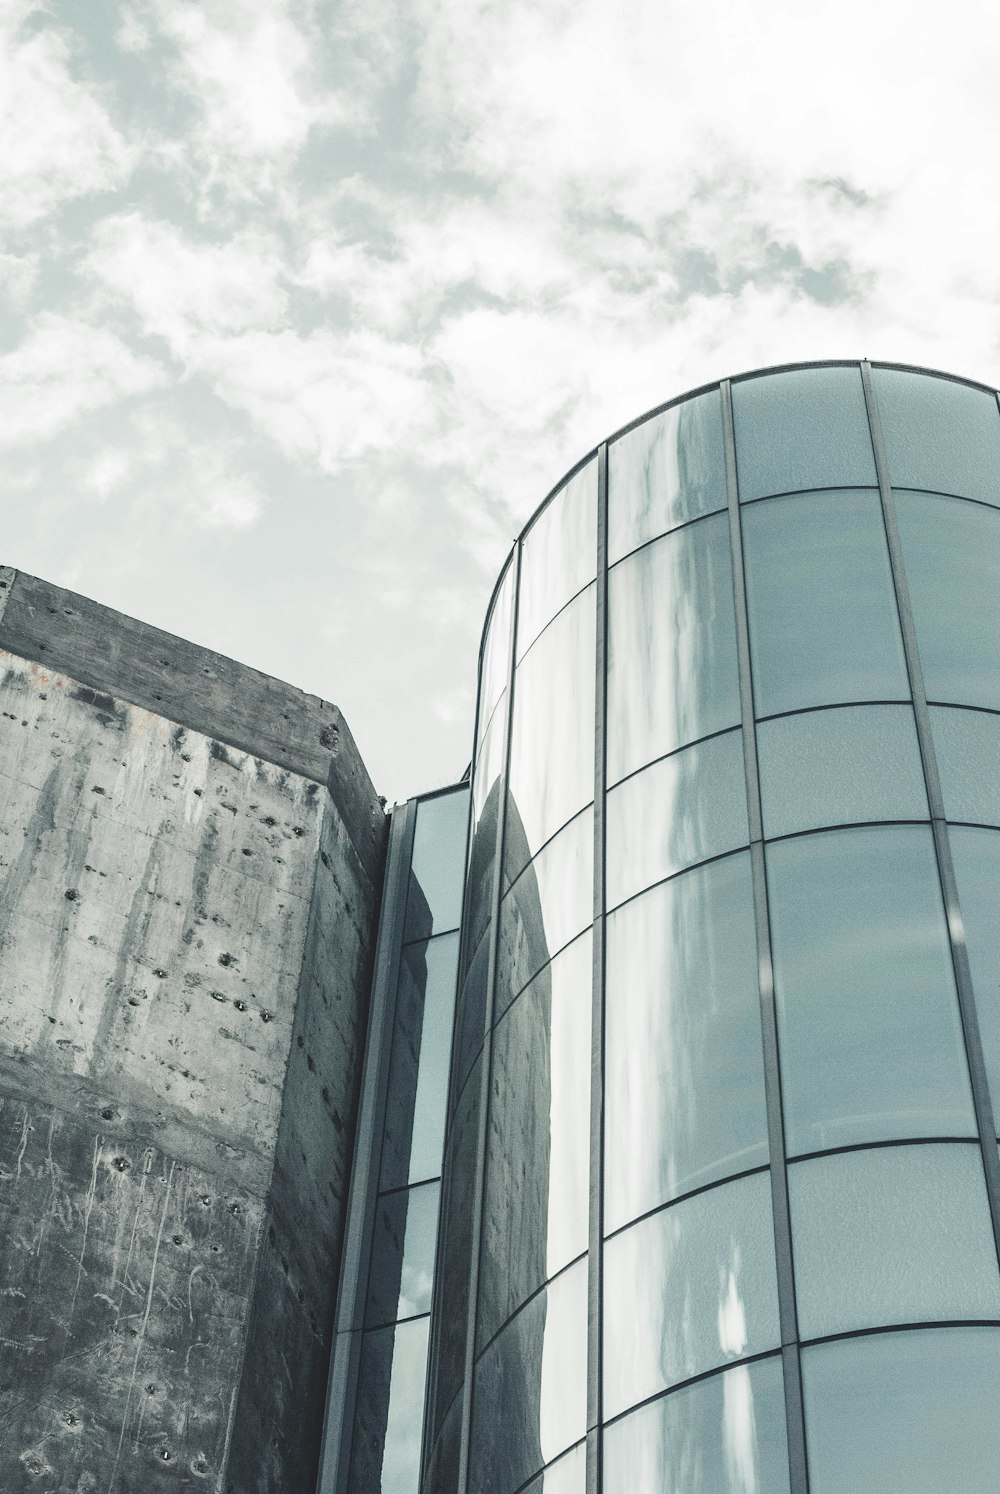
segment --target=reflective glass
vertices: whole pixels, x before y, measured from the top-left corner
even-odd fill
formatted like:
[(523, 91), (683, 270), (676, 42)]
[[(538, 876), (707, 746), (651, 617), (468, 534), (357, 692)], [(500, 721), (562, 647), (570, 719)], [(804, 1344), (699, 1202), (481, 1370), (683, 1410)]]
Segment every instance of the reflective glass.
[(525, 1306), (484, 1352), (475, 1369), (469, 1488), (476, 1494), (510, 1494), (543, 1466), (580, 1439), (586, 1432), (587, 1262), (581, 1261), (559, 1276)]
[(444, 935), (425, 944), (408, 945), (402, 952), (392, 1039), (392, 1054), (383, 1134), (380, 1183), (384, 1190), (440, 1175), (453, 1023), (459, 935)]
[(503, 1010), (531, 977), (556, 953), (593, 921), (593, 811), (588, 808), (553, 838), (513, 884), (501, 907), (497, 980), (497, 1011)]
[(774, 837), (820, 826), (884, 820), (928, 819), (929, 813), (912, 707), (899, 705), (871, 705), (820, 710), (759, 722), (757, 737), (764, 835)]
[(351, 1494), (416, 1494), (418, 1486), (429, 1319), (424, 1319), (363, 1334), (349, 1486)]
[(799, 1329), (803, 1339), (882, 1325), (1000, 1316), (1000, 1280), (979, 1146), (970, 1144), (883, 1147), (843, 1153), (790, 1165), (788, 1172)]
[(489, 619), (483, 651), (479, 696), (479, 715), (477, 735), (477, 744), (482, 741), (495, 707), (505, 689), (507, 680), (510, 644), (511, 607), (515, 565), (509, 562)]
[(782, 498), (750, 506), (742, 515), (751, 649), (757, 714), (764, 715), (850, 700), (909, 699), (909, 689), (878, 492), (842, 491)]
[(958, 500), (905, 492), (894, 495), (927, 696), (930, 700), (1000, 709), (1000, 522), (1000, 512)]
[(472, 1211), (468, 1204), (475, 1186), (476, 1148), (482, 1075), (482, 1060), (478, 1058), (460, 1098), (447, 1136), (440, 1222), (441, 1244), (438, 1259), (441, 1301), (447, 1304), (447, 1311), (442, 1312), (437, 1327), (436, 1362), (437, 1374), (434, 1388), (433, 1425), (440, 1428), (445, 1413), (463, 1383), (465, 1366), (465, 1336), (472, 1244)]
[(527, 1487), (524, 1494), (585, 1494), (586, 1482), (586, 1443), (580, 1443), (553, 1463), (548, 1469)]
[(449, 1410), (440, 1434), (432, 1441), (423, 1488), (433, 1494), (449, 1494), (458, 1488), (462, 1418), (462, 1397), (458, 1395)]
[(605, 1429), (603, 1494), (787, 1494), (789, 1485), (782, 1368), (780, 1358), (771, 1358), (749, 1364), (739, 1365), (656, 1400)]
[(931, 706), (930, 714), (946, 818), (950, 820), (1000, 826), (1000, 714)]
[(604, 1414), (608, 1419), (669, 1386), (732, 1360), (774, 1349), (780, 1342), (769, 1174), (763, 1173), (724, 1184), (665, 1208), (610, 1239), (605, 1245), (604, 1302)]
[(376, 1326), (430, 1312), (438, 1215), (440, 1184), (432, 1182), (380, 1196), (376, 1208), (365, 1325)]
[(633, 554), (610, 572), (608, 604), (608, 783), (613, 784), (633, 770), (683, 744), (739, 723), (740, 715), (732, 577), (727, 516), (721, 514), (668, 535)]
[(969, 1327), (880, 1334), (810, 1347), (801, 1351), (810, 1494), (987, 1494), (996, 1494), (998, 1486), (998, 1425), (1000, 1421), (1000, 1329)]
[(892, 485), (972, 497), (993, 504), (1000, 504), (1000, 419), (994, 394), (949, 380), (905, 371), (875, 368), (873, 376)]
[(674, 1196), (737, 1171), (768, 1163), (755, 928), (749, 854), (741, 853), (678, 876), (627, 903), (607, 918), (606, 1001), (605, 1229), (609, 1232)]
[(506, 741), (506, 695), (495, 712), (481, 749), (474, 771), (472, 792), (473, 806), (472, 838), (465, 896), (464, 930), (467, 950), (473, 951), (490, 918), (495, 875), (497, 822), (501, 793), (500, 778)]
[(515, 683), (507, 823), (505, 833), (505, 868), (511, 878), (534, 856), (546, 840), (594, 796), (595, 588), (591, 587), (555, 619), (518, 667)]
[(766, 850), (787, 1148), (792, 1154), (876, 1139), (976, 1134), (950, 951), (930, 830), (918, 826), (831, 831), (769, 845)]
[(1000, 1126), (1000, 834), (991, 830), (951, 829), (950, 841), (983, 1051), (995, 1117)]
[(469, 803), (468, 790), (464, 789), (421, 802), (418, 806), (413, 848), (404, 940), (422, 939), (458, 928), (460, 920)]
[(570, 599), (596, 576), (597, 494), (597, 462), (591, 459), (550, 501), (525, 535), (522, 544), (520, 595), (517, 624), (517, 659), (521, 658), (545, 626)]
[(461, 989), (455, 1025), (453, 1067), (455, 1094), (460, 1091), (474, 1061), (482, 1048), (485, 1030), (490, 938), (488, 928), (483, 934), (472, 958)]
[(855, 366), (799, 369), (732, 382), (732, 395), (740, 498), (743, 502), (773, 494), (836, 486), (873, 486), (877, 481), (860, 369)]
[(641, 544), (685, 522), (726, 507), (727, 497), (720, 396), (716, 388), (647, 419), (608, 446), (608, 551), (611, 564)]
[(607, 795), (607, 905), (610, 909), (644, 888), (692, 864), (745, 845), (749, 839), (742, 740), (739, 729), (692, 746), (663, 759), (621, 783)]
[(489, 1341), (512, 1313), (546, 1280), (588, 1248), (592, 945), (589, 930), (547, 965), (512, 1004), (498, 1024), (493, 1039), (491, 1093), (481, 1255), (478, 1343)]

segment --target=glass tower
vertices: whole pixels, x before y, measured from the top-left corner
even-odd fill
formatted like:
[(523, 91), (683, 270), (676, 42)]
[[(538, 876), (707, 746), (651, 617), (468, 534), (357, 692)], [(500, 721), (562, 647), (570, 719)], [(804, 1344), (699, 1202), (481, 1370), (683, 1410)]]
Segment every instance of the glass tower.
[[(655, 410), (596, 449), (547, 499), (518, 539), (491, 601), (481, 653), (460, 935), (419, 911), (397, 958), (399, 991), (425, 981), (434, 942), (449, 939), (458, 982), (446, 1096), (442, 1038), (435, 1047), (440, 1119), (391, 1119), (422, 1087), (395, 1050), (407, 1044), (407, 1004), (383, 1043), (385, 1134), (363, 1250), (368, 1307), (351, 1321), (362, 1391), (336, 1494), (417, 1493), (442, 1494), (941, 1494), (995, 1494), (1000, 1476), (1000, 1167), (995, 1116), (1000, 1112), (1000, 414), (993, 390), (925, 371), (847, 362), (785, 368), (723, 381)], [(384, 1453), (397, 1382), (411, 1384), (409, 1465), (394, 1483)], [(441, 1196), (431, 1317), (430, 1270), (442, 1126)], [(427, 1125), (426, 1162), (413, 1171), (414, 1137)]]

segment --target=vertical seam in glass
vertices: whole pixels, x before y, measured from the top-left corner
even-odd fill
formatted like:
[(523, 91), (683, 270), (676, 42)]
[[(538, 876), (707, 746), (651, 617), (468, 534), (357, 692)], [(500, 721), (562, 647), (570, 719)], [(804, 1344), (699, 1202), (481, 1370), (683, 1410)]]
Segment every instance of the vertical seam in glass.
[(392, 813), (384, 893), (377, 943), (370, 1013), (344, 1238), (318, 1488), (319, 1494), (342, 1494), (348, 1486), (365, 1304), (373, 1234), (390, 1059), (407, 895), (416, 821), (416, 802), (412, 799)]
[(787, 1178), (768, 901), (755, 730), (754, 703), (731, 385), (727, 379), (720, 386), (727, 488), (738, 666), (750, 842), (754, 912), (758, 957), (758, 973), (776, 1269), (791, 1494), (807, 1494), (808, 1484)]
[(515, 553), (506, 687), (507, 695), (507, 716), (503, 755), (498, 783), (500, 792), (494, 855), (495, 876), (492, 893), (484, 1032), (475, 1173), (472, 1197), (472, 1218), (468, 1300), (462, 1402), (458, 1494), (468, 1494), (473, 1402), (473, 1380), (482, 1238), (482, 1228), (492, 1066), (493, 1009), (495, 1000), (496, 972), (499, 950), (499, 925), (502, 891), (508, 786), (514, 705), (517, 634), (522, 546), (519, 540)]
[(928, 799), (932, 831), (949, 938), (975, 1114), (979, 1135), (996, 1252), (1000, 1265), (1000, 1159), (960, 907), (915, 626), (871, 365), (866, 361), (860, 365), (873, 443), (884, 523)]
[(604, 1106), (605, 907), (607, 733), (608, 449), (606, 442), (598, 450), (598, 470), (596, 595), (594, 808), (593, 963), (591, 1026), (591, 1056), (588, 1284), (587, 1435), (586, 1494), (601, 1494), (601, 1474), (603, 1258)]

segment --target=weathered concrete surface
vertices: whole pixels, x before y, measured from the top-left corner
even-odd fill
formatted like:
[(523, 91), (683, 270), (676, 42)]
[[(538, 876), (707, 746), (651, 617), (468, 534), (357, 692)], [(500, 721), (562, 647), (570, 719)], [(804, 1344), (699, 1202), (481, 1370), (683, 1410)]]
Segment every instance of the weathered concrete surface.
[[(256, 675), (231, 665), (244, 725), (225, 742), (181, 724), (185, 675), (197, 676), (202, 652), (157, 633), (154, 642), (174, 685), (161, 715), (129, 703), (116, 688), (133, 644), (154, 631), (117, 618), (128, 639), (93, 659), (94, 633), (74, 674), (0, 648), (0, 1489), (106, 1494), (184, 1489), (309, 1491), (315, 1472), (380, 877), (382, 812), (358, 761), (341, 777), (330, 749), (299, 771), (234, 746), (254, 720)], [(38, 655), (49, 651), (35, 591), (0, 572), (0, 642), (36, 607)], [(78, 620), (91, 605), (70, 597), (64, 608)], [(71, 653), (60, 622), (51, 652)], [(116, 617), (101, 609), (105, 643)], [(267, 726), (271, 696), (255, 714)]]

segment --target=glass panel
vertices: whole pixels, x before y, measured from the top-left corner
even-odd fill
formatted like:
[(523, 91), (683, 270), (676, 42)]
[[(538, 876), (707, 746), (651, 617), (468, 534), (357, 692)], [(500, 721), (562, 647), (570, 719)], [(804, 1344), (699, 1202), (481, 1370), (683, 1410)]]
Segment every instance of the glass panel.
[(1000, 1126), (1000, 835), (991, 830), (951, 829), (950, 840), (985, 1063), (995, 1115)]
[(720, 397), (717, 389), (685, 401), (643, 422), (608, 446), (608, 563), (613, 563), (636, 547), (678, 525), (727, 506), (727, 497)]
[(874, 486), (877, 481), (861, 376), (858, 366), (796, 369), (733, 382), (732, 393), (740, 498), (743, 502), (772, 494), (838, 486)]
[(472, 959), (462, 987), (455, 1028), (453, 1068), (455, 1094), (459, 1092), (474, 1061), (482, 1048), (485, 1030), (490, 938), (488, 929), (483, 935)]
[[(458, 1396), (449, 1410), (439, 1437), (433, 1444), (427, 1467), (423, 1488), (435, 1494), (450, 1494), (458, 1488), (462, 1418), (462, 1397)], [(328, 1494), (324, 1488), (319, 1494)]]
[(732, 578), (727, 517), (719, 515), (664, 537), (621, 562), (609, 574), (608, 663), (608, 783), (613, 784), (629, 772), (683, 744), (739, 723), (740, 715)]
[(1000, 709), (1000, 521), (1000, 513), (979, 505), (913, 493), (897, 493), (896, 505), (927, 696), (932, 700)]
[(609, 1240), (605, 1246), (604, 1349), (604, 1414), (609, 1419), (662, 1389), (729, 1361), (776, 1348), (780, 1342), (769, 1174), (764, 1173), (730, 1182), (667, 1207)]
[(777, 499), (751, 507), (742, 514), (751, 647), (757, 712), (760, 716), (850, 700), (909, 699), (909, 690), (878, 493), (843, 491)]
[(363, 1338), (349, 1487), (352, 1494), (416, 1494), (418, 1486), (429, 1319), (365, 1333)]
[(498, 1010), (502, 1010), (548, 960), (593, 921), (593, 811), (588, 808), (555, 837), (516, 880), (501, 906), (497, 984)]
[(475, 1369), (469, 1486), (473, 1494), (507, 1494), (584, 1435), (586, 1428), (587, 1301), (587, 1264), (581, 1261), (553, 1281), (521, 1310), (483, 1354)]
[(374, 1326), (430, 1312), (440, 1188), (437, 1181), (381, 1196), (376, 1208), (365, 1325)]
[(545, 626), (570, 599), (596, 576), (597, 492), (597, 462), (591, 459), (551, 500), (527, 532), (522, 543), (520, 594), (517, 629), (517, 659), (521, 658)]
[(662, 760), (621, 783), (607, 796), (607, 905), (610, 909), (636, 892), (692, 864), (739, 847), (749, 840), (742, 741), (739, 730), (697, 744)]
[(592, 943), (589, 931), (549, 963), (510, 1007), (495, 1029), (481, 1261), (478, 1340), (484, 1344), (541, 1284), (588, 1248)]
[(769, 845), (766, 851), (787, 1146), (791, 1154), (868, 1140), (976, 1134), (949, 947), (930, 829), (895, 827), (830, 832)]
[(876, 368), (873, 375), (892, 485), (961, 495), (1000, 505), (1000, 423), (995, 396), (990, 393), (942, 378), (894, 370)]
[(527, 1487), (524, 1494), (585, 1494), (586, 1482), (586, 1443), (581, 1443), (561, 1457)]
[(942, 1144), (853, 1151), (789, 1166), (788, 1174), (800, 1335), (806, 1338), (898, 1323), (1000, 1317), (1000, 1281), (980, 1151), (976, 1144)]
[(442, 1241), (438, 1259), (440, 1275), (440, 1300), (448, 1306), (441, 1314), (436, 1329), (436, 1375), (433, 1426), (440, 1427), (445, 1413), (463, 1383), (465, 1370), (465, 1337), (472, 1245), (472, 1212), (468, 1204), (474, 1189), (482, 1068), (481, 1059), (477, 1059), (457, 1106), (447, 1137), (440, 1224)]
[(912, 708), (888, 705), (821, 710), (759, 722), (757, 736), (764, 833), (769, 838), (820, 826), (883, 820), (928, 819), (929, 813)]
[(473, 807), (472, 843), (470, 852), (466, 891), (465, 929), (468, 949), (474, 949), (490, 918), (495, 874), (497, 818), (501, 795), (500, 780), (506, 741), (506, 695), (494, 715), (481, 748), (474, 772), (472, 791)]
[(810, 1347), (802, 1351), (802, 1371), (811, 1494), (961, 1494), (997, 1494), (997, 1427), (1000, 1422), (1000, 1330), (974, 1327), (882, 1334)]
[(515, 686), (507, 824), (505, 834), (505, 868), (511, 878), (534, 856), (545, 841), (594, 796), (595, 591), (592, 587), (561, 613), (518, 667)]
[(483, 652), (479, 699), (478, 744), (484, 736), (494, 709), (506, 687), (510, 642), (511, 605), (513, 593), (514, 564), (509, 562), (489, 620)]
[(460, 921), (469, 803), (467, 788), (421, 802), (418, 806), (413, 848), (404, 940), (422, 939), (457, 928)]
[(940, 776), (946, 818), (952, 821), (962, 821), (1000, 826), (1000, 714), (931, 706), (930, 715)]
[(677, 1194), (768, 1161), (754, 915), (749, 855), (743, 853), (692, 871), (654, 888), (611, 914), (607, 921), (606, 1030), (605, 1226), (608, 1233)]
[(392, 1041), (392, 1054), (382, 1148), (380, 1185), (385, 1190), (440, 1175), (453, 1023), (459, 937), (457, 933), (439, 937), (428, 944), (410, 945), (402, 951)]
[(786, 1494), (789, 1489), (782, 1367), (778, 1358), (737, 1366), (654, 1401), (604, 1430), (604, 1494)]

